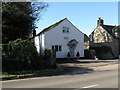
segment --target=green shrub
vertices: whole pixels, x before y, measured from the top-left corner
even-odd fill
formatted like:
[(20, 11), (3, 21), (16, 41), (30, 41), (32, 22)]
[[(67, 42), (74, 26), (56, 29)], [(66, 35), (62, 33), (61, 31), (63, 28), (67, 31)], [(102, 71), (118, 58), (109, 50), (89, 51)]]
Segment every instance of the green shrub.
[(45, 55), (43, 56), (38, 55), (36, 48), (37, 47), (35, 47), (33, 42), (28, 40), (16, 39), (18, 40), (12, 41), (8, 42), (10, 43), (4, 44), (2, 46), (2, 68), (3, 72), (13, 72), (18, 71), (33, 70), (39, 70), (44, 69), (57, 68), (57, 65), (55, 61), (53, 64), (53, 60), (51, 58), (51, 54), (50, 50), (45, 50)]
[(56, 61), (56, 52), (57, 51), (53, 50), (47, 48), (46, 47), (45, 52), (44, 60), (48, 62), (47, 63), (49, 62), (50, 68), (57, 68), (58, 67)]
[(10, 41), (9, 43), (5, 44), (2, 45), (3, 49), (2, 51), (3, 61), (2, 60), (3, 68), (3, 72), (4, 70), (6, 71), (13, 70), (17, 71), (15, 70), (26, 70), (34, 67), (32, 66), (35, 64), (35, 60), (37, 56), (38, 56), (37, 51), (34, 45), (34, 43), (28, 40), (24, 40), (18, 39), (14, 41)]
[(76, 57), (79, 57), (80, 55), (79, 51), (78, 53), (77, 51)]
[(67, 57), (70, 57), (71, 56), (69, 51), (67, 54)]

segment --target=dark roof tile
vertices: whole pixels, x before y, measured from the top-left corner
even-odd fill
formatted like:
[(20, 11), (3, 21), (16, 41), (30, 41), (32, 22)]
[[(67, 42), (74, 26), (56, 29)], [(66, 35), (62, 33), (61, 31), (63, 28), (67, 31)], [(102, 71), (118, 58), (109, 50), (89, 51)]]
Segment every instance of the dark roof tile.
[(113, 28), (114, 30), (115, 26), (107, 25), (102, 25), (103, 28), (113, 37), (115, 37), (113, 33)]

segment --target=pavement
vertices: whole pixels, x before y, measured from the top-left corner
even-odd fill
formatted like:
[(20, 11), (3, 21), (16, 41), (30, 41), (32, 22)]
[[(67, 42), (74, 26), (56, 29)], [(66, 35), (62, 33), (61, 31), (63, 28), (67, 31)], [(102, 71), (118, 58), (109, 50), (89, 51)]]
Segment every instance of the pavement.
[(84, 62), (76, 63), (70, 63), (60, 64), (69, 68), (75, 68), (75, 70), (73, 72), (65, 74), (65, 75), (52, 76), (42, 77), (28, 79), (18, 80), (4, 81), (2, 82), (3, 88), (75, 88), (71, 90), (78, 90), (82, 88), (118, 88), (118, 60), (114, 61), (115, 60), (112, 60), (108, 61), (97, 61), (89, 63)]
[(95, 67), (108, 65), (113, 64), (118, 64), (119, 62), (119, 60), (118, 59), (110, 60), (95, 60), (91, 59), (93, 60), (89, 59), (81, 59), (83, 60), (78, 60), (75, 62), (71, 62), (59, 64), (67, 67)]
[(73, 72), (68, 73), (70, 74), (78, 74), (76, 73), (83, 74), (93, 72), (99, 70), (106, 70), (110, 68), (110, 65), (118, 65), (118, 59), (114, 59), (116, 60), (77, 60), (77, 62), (65, 63), (59, 65), (62, 66), (72, 69), (73, 69)]

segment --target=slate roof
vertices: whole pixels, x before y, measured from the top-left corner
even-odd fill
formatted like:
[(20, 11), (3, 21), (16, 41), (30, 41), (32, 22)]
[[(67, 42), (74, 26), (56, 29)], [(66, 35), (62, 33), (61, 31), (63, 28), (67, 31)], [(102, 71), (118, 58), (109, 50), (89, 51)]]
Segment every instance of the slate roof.
[(36, 35), (38, 35), (47, 31), (48, 31), (53, 28), (60, 24), (60, 23), (66, 19), (68, 18), (65, 18), (61, 20), (52, 25), (51, 25), (48, 27), (44, 29), (39, 33)]
[(84, 35), (84, 42), (87, 41), (89, 41), (89, 37), (85, 34)]
[(77, 39), (73, 39), (67, 44), (77, 44), (79, 42), (75, 40)]
[(112, 31), (114, 30), (115, 26), (107, 25), (102, 25), (103, 28), (113, 37), (115, 37)]

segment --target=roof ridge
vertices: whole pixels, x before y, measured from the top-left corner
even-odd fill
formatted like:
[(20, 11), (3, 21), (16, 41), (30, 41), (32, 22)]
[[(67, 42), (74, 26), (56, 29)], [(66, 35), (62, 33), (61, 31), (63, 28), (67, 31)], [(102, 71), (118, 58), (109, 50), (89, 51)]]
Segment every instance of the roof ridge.
[(65, 18), (51, 25), (44, 29), (39, 33), (36, 35), (38, 35), (45, 32), (50, 30), (51, 29), (55, 27), (59, 24), (66, 19), (68, 18)]
[(115, 27), (115, 24), (114, 26), (112, 25), (102, 25), (104, 26)]

